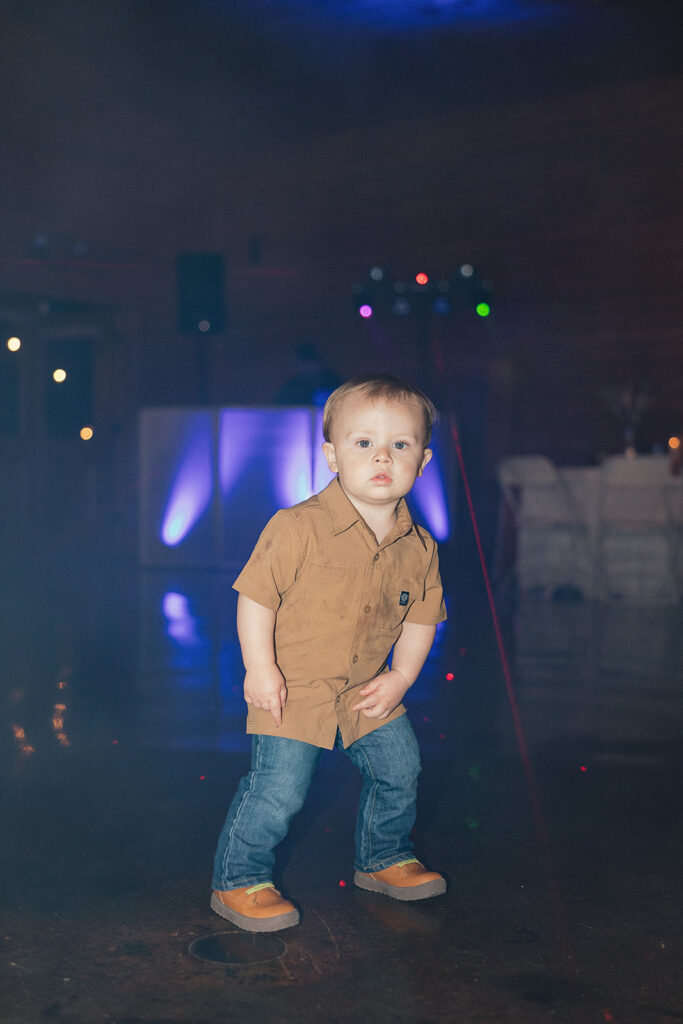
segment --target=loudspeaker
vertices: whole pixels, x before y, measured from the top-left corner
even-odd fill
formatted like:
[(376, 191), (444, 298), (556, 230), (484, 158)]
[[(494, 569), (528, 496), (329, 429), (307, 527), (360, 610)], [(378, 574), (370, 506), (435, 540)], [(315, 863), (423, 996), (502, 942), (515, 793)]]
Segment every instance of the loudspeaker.
[(214, 334), (224, 331), (226, 318), (225, 285), (225, 259), (220, 253), (181, 253), (177, 260), (178, 310), (179, 330), (184, 333)]

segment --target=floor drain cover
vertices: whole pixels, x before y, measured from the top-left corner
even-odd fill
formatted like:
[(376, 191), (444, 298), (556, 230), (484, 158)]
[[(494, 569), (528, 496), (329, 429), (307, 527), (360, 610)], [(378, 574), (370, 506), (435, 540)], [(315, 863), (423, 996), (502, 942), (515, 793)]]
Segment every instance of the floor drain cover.
[(202, 960), (230, 964), (258, 963), (278, 958), (286, 951), (286, 943), (280, 939), (267, 934), (241, 932), (219, 932), (195, 940), (189, 947), (190, 953)]

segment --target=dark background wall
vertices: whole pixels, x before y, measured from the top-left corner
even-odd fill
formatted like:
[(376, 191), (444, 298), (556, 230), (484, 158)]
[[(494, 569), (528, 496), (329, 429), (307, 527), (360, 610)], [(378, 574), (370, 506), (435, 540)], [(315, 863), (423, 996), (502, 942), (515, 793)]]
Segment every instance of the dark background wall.
[[(563, 462), (586, 462), (622, 447), (622, 428), (603, 391), (643, 384), (652, 392), (638, 441), (646, 449), (683, 429), (680, 243), (683, 215), (677, 171), (681, 163), (681, 84), (677, 4), (665, 3), (475, 4), (486, 16), (455, 16), (456, 5), (438, 5), (443, 24), (387, 24), (378, 17), (344, 24), (338, 5), (270, 4), (68, 2), (56, 5), (32, 0), (4, 4), (0, 64), (3, 141), (1, 260), (5, 314), (15, 315), (18, 296), (86, 305), (107, 322), (99, 374), (101, 430), (132, 452), (136, 408), (146, 404), (193, 404), (199, 395), (197, 340), (178, 331), (175, 259), (181, 251), (219, 251), (226, 259), (227, 330), (206, 341), (210, 401), (267, 403), (294, 369), (294, 346), (309, 338), (341, 377), (366, 369), (392, 369), (427, 383), (442, 407), (466, 411), (489, 468), (506, 451), (544, 451)], [(463, 309), (424, 328), (416, 320), (359, 319), (351, 302), (351, 286), (378, 263), (402, 278), (423, 269), (438, 276), (452, 274), (464, 259), (481, 267), (495, 286), (493, 315), (484, 323)], [(52, 314), (23, 318), (24, 330), (38, 334)]]

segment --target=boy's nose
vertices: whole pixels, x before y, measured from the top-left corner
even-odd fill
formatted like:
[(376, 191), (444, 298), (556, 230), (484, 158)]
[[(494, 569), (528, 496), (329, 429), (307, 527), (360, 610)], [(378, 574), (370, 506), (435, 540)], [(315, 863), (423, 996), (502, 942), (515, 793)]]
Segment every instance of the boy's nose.
[(391, 457), (389, 449), (385, 447), (382, 447), (377, 450), (375, 454), (375, 461), (382, 462), (390, 461)]

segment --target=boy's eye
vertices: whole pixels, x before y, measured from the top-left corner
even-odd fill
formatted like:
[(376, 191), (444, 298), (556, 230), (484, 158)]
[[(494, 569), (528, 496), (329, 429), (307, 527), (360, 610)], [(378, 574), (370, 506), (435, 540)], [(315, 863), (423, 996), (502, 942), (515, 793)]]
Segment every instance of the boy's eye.
[(401, 450), (407, 448), (407, 443), (402, 441), (398, 441), (394, 443), (394, 448)]
[(366, 439), (362, 439), (358, 441), (358, 443), (359, 447), (364, 448), (368, 448), (370, 445), (370, 441)]

